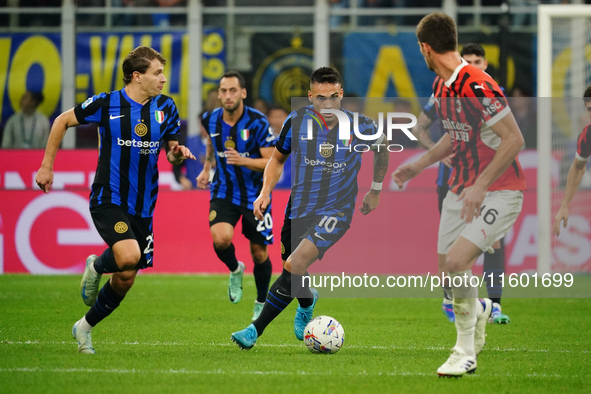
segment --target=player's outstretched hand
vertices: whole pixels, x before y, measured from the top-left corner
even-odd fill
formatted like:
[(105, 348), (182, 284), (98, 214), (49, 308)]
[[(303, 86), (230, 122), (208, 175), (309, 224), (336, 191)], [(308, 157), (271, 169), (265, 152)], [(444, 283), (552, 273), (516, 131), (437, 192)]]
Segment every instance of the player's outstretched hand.
[(362, 206), (359, 209), (362, 214), (365, 215), (376, 209), (376, 208), (379, 203), (379, 192), (375, 192), (371, 190), (364, 196), (364, 197)]
[(560, 231), (561, 223), (565, 229), (566, 228), (568, 223), (569, 213), (569, 212), (568, 208), (561, 207), (556, 216), (554, 221), (553, 228), (553, 234), (557, 236), (557, 238), (560, 234)]
[(264, 214), (266, 210), (270, 203), (270, 199), (269, 195), (263, 194), (261, 193), (254, 202), (253, 205), (253, 213), (257, 220), (262, 221), (264, 218)]
[(186, 146), (180, 145), (179, 145), (177, 141), (171, 148), (171, 151), (173, 156), (178, 159), (182, 158), (183, 159), (191, 159), (196, 160), (196, 158)]
[(48, 169), (40, 168), (37, 173), (35, 177), (35, 181), (42, 191), (43, 190), (45, 194), (50, 191), (53, 181), (54, 176), (53, 171)]
[(461, 213), (461, 219), (465, 220), (466, 223), (471, 223), (473, 219), (479, 217), (482, 204), (486, 195), (486, 189), (481, 188), (476, 185), (471, 186), (466, 188), (459, 194), (458, 201), (463, 199), (463, 203)]
[(396, 171), (392, 174), (392, 178), (401, 191), (403, 189), (405, 182), (406, 182), (416, 176), (420, 171), (415, 163), (411, 163), (402, 166), (395, 170)]

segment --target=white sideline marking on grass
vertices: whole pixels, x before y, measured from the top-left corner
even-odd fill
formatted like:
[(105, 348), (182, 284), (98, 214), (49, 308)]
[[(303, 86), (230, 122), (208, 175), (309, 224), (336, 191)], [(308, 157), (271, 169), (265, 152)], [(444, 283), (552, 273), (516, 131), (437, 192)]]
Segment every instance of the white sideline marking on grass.
[[(192, 342), (188, 343), (168, 342), (135, 342), (126, 341), (122, 342), (108, 341), (95, 341), (95, 344), (110, 345), (130, 345), (153, 346), (180, 346), (184, 347), (191, 346), (212, 346), (217, 347), (224, 346), (235, 347), (236, 345), (229, 342), (217, 343), (213, 342), (203, 343)], [(416, 347), (414, 346), (398, 346), (394, 345), (386, 346), (371, 346), (351, 345), (347, 344), (346, 348), (361, 349), (396, 350), (429, 350), (440, 351), (449, 350), (449, 347), (439, 346)], [(484, 351), (515, 352), (561, 353), (579, 353), (579, 351), (566, 350), (562, 349), (557, 350), (541, 349), (487, 347), (486, 347)], [(75, 341), (43, 341), (35, 340), (21, 341), (1, 340), (0, 344), (23, 345), (75, 345)], [(302, 343), (296, 344), (264, 344), (258, 343), (257, 347), (285, 348), (288, 347), (302, 347)], [(581, 350), (580, 353), (587, 354), (590, 350)]]
[[(102, 373), (125, 374), (174, 374), (197, 375), (269, 375), (300, 376), (389, 376), (410, 376), (433, 377), (438, 376), (434, 373), (398, 371), (392, 372), (369, 372), (365, 371), (342, 373), (334, 373), (330, 371), (323, 372), (317, 371), (312, 372), (308, 371), (266, 371), (254, 370), (256, 371), (224, 370), (220, 369), (208, 370), (175, 369), (159, 370), (125, 369), (78, 368), (41, 368), (37, 367), (5, 368), (0, 367), (0, 373)], [(516, 377), (537, 378), (567, 378), (571, 379), (580, 377), (577, 375), (565, 376), (557, 374), (535, 373), (519, 375), (507, 373), (503, 374), (485, 375), (495, 377)], [(473, 375), (466, 375), (467, 378), (479, 377), (478, 373)]]

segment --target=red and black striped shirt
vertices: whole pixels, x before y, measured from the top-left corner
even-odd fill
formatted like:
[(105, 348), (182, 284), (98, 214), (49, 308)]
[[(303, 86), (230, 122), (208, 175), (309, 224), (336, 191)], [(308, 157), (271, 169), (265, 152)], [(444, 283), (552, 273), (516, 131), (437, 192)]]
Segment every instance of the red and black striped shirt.
[[(450, 79), (446, 81), (437, 76), (433, 86), (435, 101), (435, 106), (443, 127), (450, 135), (453, 147), (452, 165), (454, 170), (448, 182), (451, 191), (459, 194), (465, 188), (473, 185), (480, 174), (491, 162), (502, 140), (489, 128), (510, 112), (506, 98), (497, 83), (485, 72), (463, 61), (461, 65), (457, 67)], [(524, 174), (517, 156), (508, 169), (489, 187), (487, 191), (508, 190), (524, 190), (526, 187)]]

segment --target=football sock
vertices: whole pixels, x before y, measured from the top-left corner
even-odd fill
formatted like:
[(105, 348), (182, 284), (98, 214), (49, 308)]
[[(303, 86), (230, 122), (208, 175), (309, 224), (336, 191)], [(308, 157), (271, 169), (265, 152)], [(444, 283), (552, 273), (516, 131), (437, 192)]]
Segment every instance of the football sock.
[(454, 298), (453, 305), (455, 316), (455, 322), (457, 333), (457, 339), (455, 347), (460, 349), (469, 356), (475, 357), (474, 340), (474, 336), (477, 319), (477, 310), (475, 301), (479, 303), (478, 299), (472, 298)]
[(229, 247), (225, 249), (217, 249), (214, 243), (214, 250), (218, 257), (228, 268), (232, 272), (236, 271), (239, 267), (237, 259), (235, 255), (235, 248), (232, 242)]
[[(476, 310), (476, 302), (479, 302), (477, 298), (478, 292), (478, 288), (470, 286), (470, 279), (472, 276), (471, 270), (466, 270), (450, 274), (452, 281), (454, 299), (453, 300), (453, 306), (455, 317), (455, 322), (457, 333), (457, 339), (455, 347), (460, 349), (466, 354), (475, 358), (474, 341), (474, 335), (477, 318)], [(461, 281), (457, 279), (454, 284), (454, 280), (456, 276), (462, 277)]]
[(292, 300), (291, 293), (291, 273), (285, 269), (283, 269), (282, 273), (276, 281), (272, 285), (267, 295), (266, 300), (260, 315), (253, 323), (257, 331), (257, 335), (260, 336), (268, 325), (272, 321), (287, 307)]
[(121, 271), (116, 262), (111, 248), (107, 248), (94, 262), (93, 266), (95, 271), (99, 274), (118, 272)]
[(488, 296), (491, 300), (496, 299), (500, 299), (502, 296), (503, 287), (502, 289), (501, 276), (503, 275), (505, 267), (504, 248), (504, 243), (501, 239), (501, 247), (495, 250), (494, 254), (485, 253), (483, 267), (483, 273), (486, 283), (488, 292)]
[(256, 286), (257, 290), (257, 296), (256, 300), (261, 303), (265, 302), (268, 291), (272, 273), (272, 263), (268, 257), (265, 261), (259, 264), (254, 264), (253, 272)]
[(85, 331), (89, 331), (93, 328), (92, 327), (87, 321), (85, 316), (83, 316), (78, 322), (78, 328)]
[(443, 287), (442, 289), (443, 291), (444, 299), (447, 300), (451, 302), (452, 298), (452, 293), (451, 288), (449, 288)]
[(116, 293), (112, 288), (109, 279), (99, 292), (96, 302), (90, 309), (85, 316), (85, 318), (89, 325), (93, 327), (113, 312), (120, 304), (124, 297)]
[[(300, 307), (306, 308), (312, 305), (314, 296), (310, 290), (309, 286), (309, 282), (307, 279), (305, 282), (302, 280), (302, 276), (292, 274), (292, 283), (302, 283), (301, 287), (298, 289), (294, 287), (292, 290), (297, 291), (296, 295), (299, 303)], [(305, 275), (309, 277), (309, 273), (306, 271)]]

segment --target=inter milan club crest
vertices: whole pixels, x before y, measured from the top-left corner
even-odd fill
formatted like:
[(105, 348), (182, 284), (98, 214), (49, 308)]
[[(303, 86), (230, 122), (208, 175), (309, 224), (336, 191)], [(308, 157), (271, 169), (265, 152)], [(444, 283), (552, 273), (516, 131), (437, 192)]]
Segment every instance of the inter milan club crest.
[(148, 130), (147, 126), (143, 123), (138, 123), (135, 127), (134, 132), (140, 137), (142, 137), (146, 135)]
[(224, 146), (227, 150), (228, 149), (232, 148), (233, 150), (236, 146), (236, 144), (230, 137), (225, 141)]
[(164, 120), (164, 112), (162, 111), (155, 111), (155, 117), (156, 121), (161, 125)]
[(242, 129), (240, 133), (240, 136), (244, 142), (245, 141), (249, 138), (249, 129)]
[(327, 158), (331, 156), (332, 155), (333, 145), (325, 142), (326, 143), (320, 144), (320, 154), (325, 158)]

